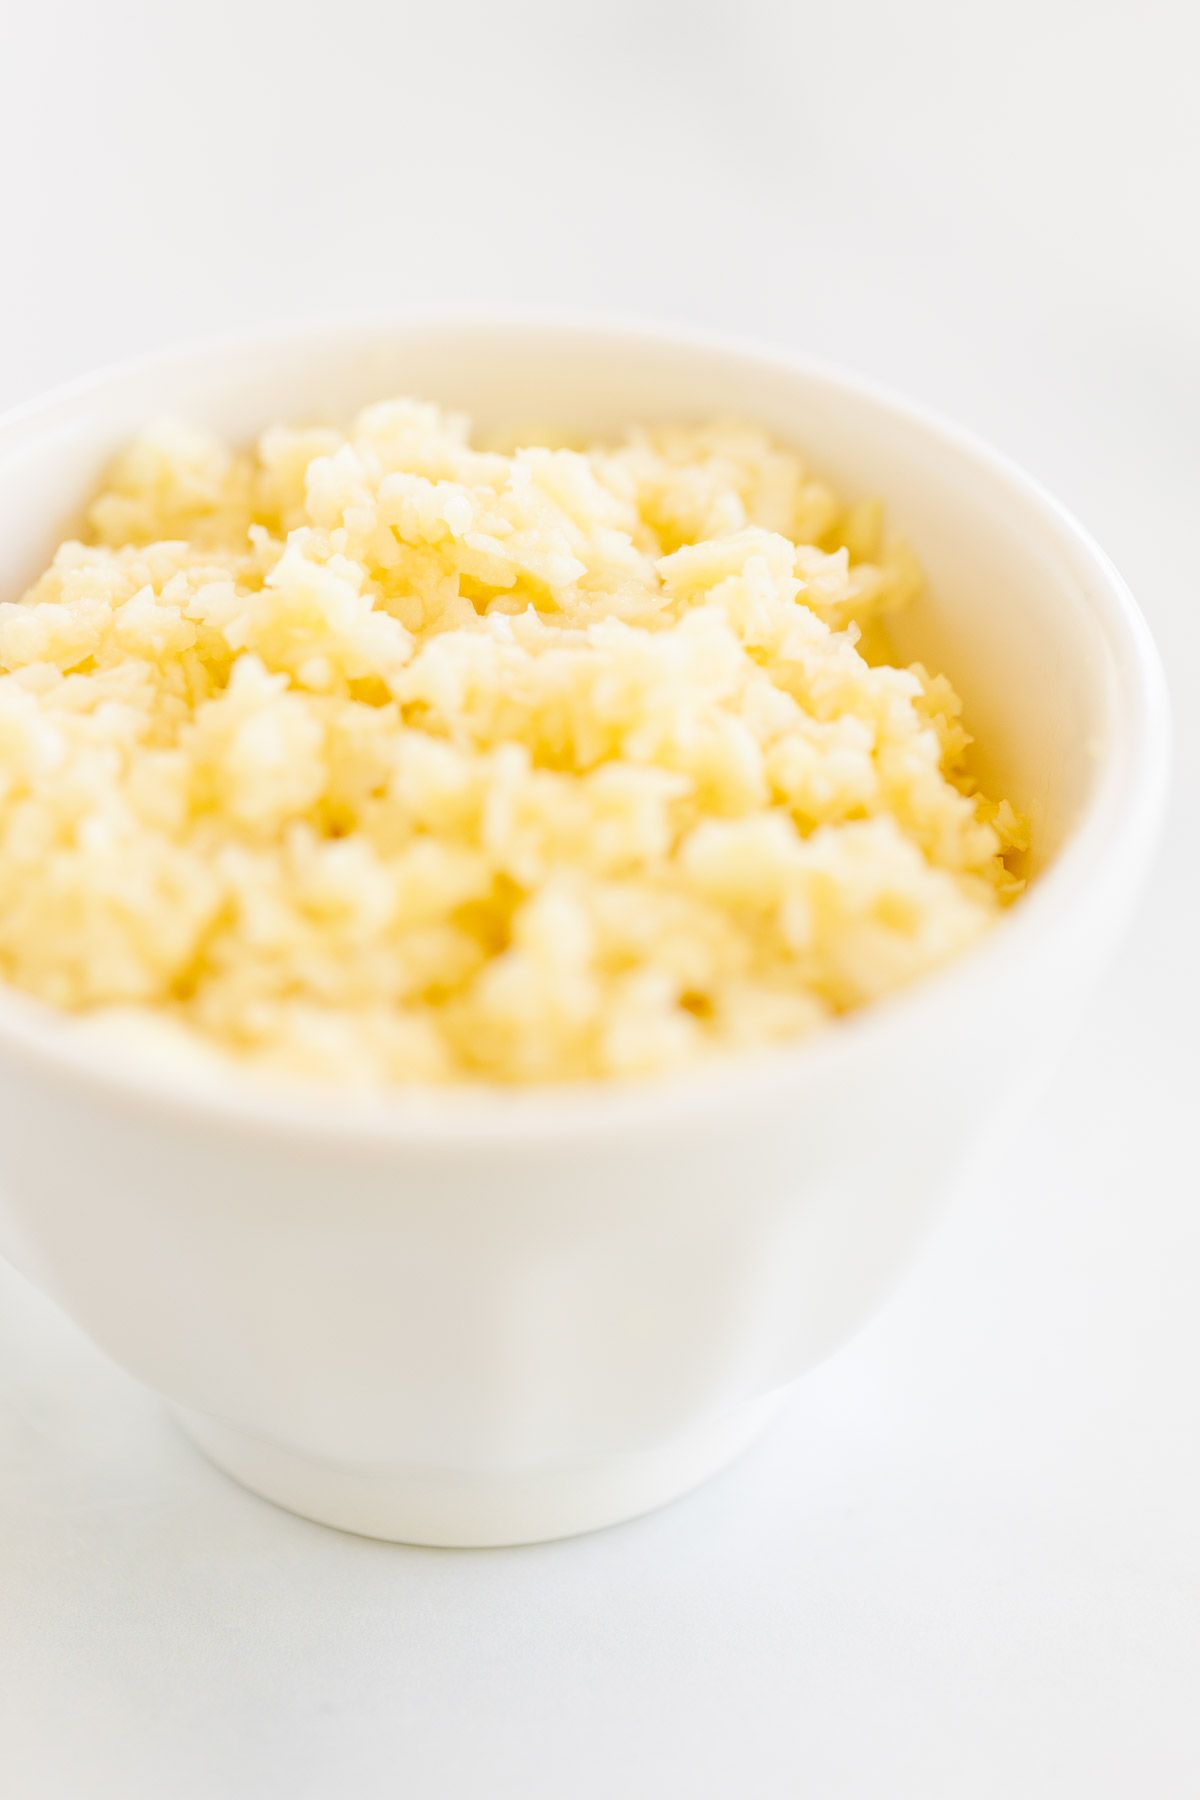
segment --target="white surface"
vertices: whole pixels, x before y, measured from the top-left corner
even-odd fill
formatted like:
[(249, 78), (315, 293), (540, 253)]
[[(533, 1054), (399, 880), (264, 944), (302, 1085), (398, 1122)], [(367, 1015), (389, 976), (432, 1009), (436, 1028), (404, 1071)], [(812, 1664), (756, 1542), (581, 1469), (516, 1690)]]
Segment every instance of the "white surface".
[(907, 1287), (857, 1342), (804, 1384), (772, 1436), (718, 1483), (669, 1512), (578, 1543), (480, 1555), (401, 1551), (324, 1533), (249, 1499), (202, 1464), (150, 1401), (7, 1272), (0, 1276), (0, 1721), (7, 1783), (20, 1800), (562, 1795), (1062, 1796), (1188, 1796), (1200, 1788), (1200, 1730), (1194, 1721), (1200, 1599), (1196, 1153), (1194, 1147), (1197, 851), (1183, 829), (1200, 769), (1195, 532), (1200, 369), (1194, 78), (1200, 31), (1188, 5), (1042, 4), (779, 7), (486, 8), (461, 96), (449, 72), (468, 36), (463, 8), (416, 20), (383, 5), (163, 7), (127, 0), (101, 9), (45, 5), (7, 26), (0, 76), (5, 278), (0, 290), (0, 401), (118, 353), (272, 313), (475, 296), (643, 309), (752, 331), (859, 366), (959, 417), (1029, 464), (1095, 529), (1138, 592), (1176, 676), (1181, 801), (1140, 931), (1048, 1103), (973, 1176)]

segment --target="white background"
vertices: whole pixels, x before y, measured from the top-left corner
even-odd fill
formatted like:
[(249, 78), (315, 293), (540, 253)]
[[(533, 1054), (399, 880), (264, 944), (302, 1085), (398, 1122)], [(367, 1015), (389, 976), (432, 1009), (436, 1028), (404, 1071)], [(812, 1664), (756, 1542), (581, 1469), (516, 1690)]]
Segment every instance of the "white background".
[(4, 14), (0, 75), (0, 403), (111, 357), (254, 320), (447, 299), (587, 305), (732, 327), (855, 365), (973, 425), (1039, 473), (1103, 539), (1140, 595), (1169, 664), (1177, 714), (1177, 786), (1168, 839), (1134, 937), (1036, 1119), (999, 1131), (903, 1290), (854, 1345), (802, 1384), (773, 1435), (711, 1487), (661, 1515), (575, 1543), (485, 1555), (409, 1551), (341, 1537), (271, 1510), (207, 1469), (144, 1394), (8, 1272), (0, 1273), (0, 1785), (17, 1800), (333, 1800), (665, 1796), (1190, 1799), (1200, 1793), (1200, 1242), (1196, 1120), (1200, 442), (1200, 29), (1192, 0), (925, 0), (710, 6), (647, 0), (413, 9), (379, 0), (42, 1)]

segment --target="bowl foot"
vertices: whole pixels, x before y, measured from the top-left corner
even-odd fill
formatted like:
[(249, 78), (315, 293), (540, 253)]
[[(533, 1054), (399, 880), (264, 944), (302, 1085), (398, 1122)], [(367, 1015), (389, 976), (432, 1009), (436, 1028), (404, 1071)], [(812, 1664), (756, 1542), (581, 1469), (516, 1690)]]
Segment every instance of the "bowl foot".
[(463, 1548), (508, 1546), (572, 1536), (631, 1519), (685, 1494), (730, 1462), (764, 1429), (778, 1407), (778, 1396), (771, 1395), (646, 1450), (568, 1463), (543, 1464), (527, 1470), (482, 1472), (415, 1466), (372, 1468), (319, 1461), (280, 1447), (209, 1416), (180, 1408), (175, 1411), (187, 1434), (218, 1467), (258, 1495), (311, 1520), (365, 1536), (416, 1545)]

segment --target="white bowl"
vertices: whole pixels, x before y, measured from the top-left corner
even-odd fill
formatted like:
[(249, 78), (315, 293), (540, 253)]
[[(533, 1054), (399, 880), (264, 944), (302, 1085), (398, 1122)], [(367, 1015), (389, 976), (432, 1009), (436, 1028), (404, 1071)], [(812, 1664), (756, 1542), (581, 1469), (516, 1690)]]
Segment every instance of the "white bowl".
[(515, 1094), (458, 1090), (372, 1101), (201, 1082), (184, 1069), (148, 1065), (12, 993), (0, 995), (0, 1215), (8, 1253), (116, 1359), (168, 1398), (211, 1457), (250, 1487), (310, 1517), (377, 1536), (453, 1546), (509, 1543), (569, 1534), (634, 1515), (681, 1493), (724, 1463), (761, 1428), (782, 1388), (855, 1329), (899, 1273), (963, 1150), (1052, 1058), (1078, 1001), (1112, 952), (1147, 864), (1166, 782), (1166, 699), (1152, 642), (1120, 577), (1084, 531), (1028, 477), (964, 434), (861, 382), (785, 355), (621, 324), (446, 315), (276, 333), (162, 356), (77, 384), (0, 422), (0, 595), (14, 596), (47, 556), (110, 452), (151, 416), (172, 412), (242, 438), (271, 420), (345, 415), (362, 402), (405, 391), (452, 403), (484, 421), (543, 417), (601, 433), (641, 419), (735, 414), (770, 426), (850, 493), (878, 494), (919, 553), (931, 583), (899, 646), (949, 673), (962, 693), (990, 781), (1034, 815), (1038, 872), (1031, 891), (977, 950), (919, 986), (793, 1047), (665, 1082)]

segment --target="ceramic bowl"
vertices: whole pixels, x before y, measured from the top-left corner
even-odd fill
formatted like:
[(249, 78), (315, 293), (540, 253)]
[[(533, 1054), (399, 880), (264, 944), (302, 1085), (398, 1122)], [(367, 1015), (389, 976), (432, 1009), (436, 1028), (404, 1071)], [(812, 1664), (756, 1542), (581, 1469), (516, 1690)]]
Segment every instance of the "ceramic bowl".
[(1096, 544), (1032, 479), (962, 432), (855, 379), (789, 355), (611, 322), (445, 315), (291, 330), (163, 355), (74, 385), (0, 422), (0, 595), (15, 596), (51, 551), (110, 453), (149, 418), (169, 412), (241, 439), (273, 420), (342, 417), (369, 400), (407, 391), (464, 408), (483, 423), (536, 416), (602, 434), (637, 420), (731, 415), (757, 421), (799, 447), (847, 494), (879, 495), (924, 562), (929, 592), (903, 624), (898, 649), (950, 674), (963, 697), (985, 777), (1033, 816), (1036, 852), (1031, 890), (978, 948), (918, 986), (788, 1049), (727, 1061), (672, 1080), (564, 1090), (405, 1092), (374, 1100), (198, 1078), (185, 1069), (145, 1061), (12, 993), (0, 995), (0, 1216), (6, 1252), (110, 1354), (167, 1399), (210, 1457), (249, 1487), (307, 1516), (376, 1536), (441, 1545), (494, 1545), (566, 1535), (634, 1515), (685, 1491), (731, 1458), (763, 1426), (783, 1389), (859, 1325), (899, 1275), (963, 1154), (1052, 1063), (1080, 1000), (1111, 956), (1148, 863), (1165, 785), (1166, 703), (1155, 650), (1126, 587)]

